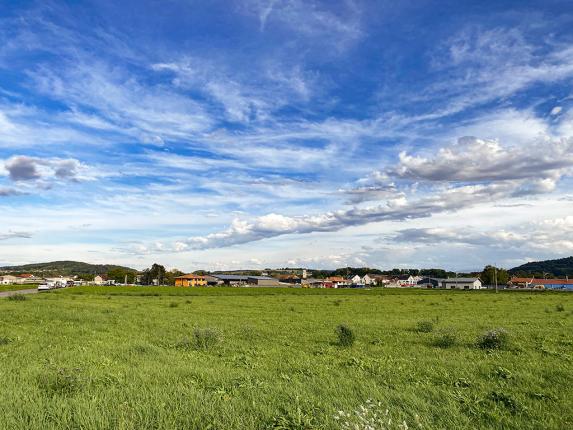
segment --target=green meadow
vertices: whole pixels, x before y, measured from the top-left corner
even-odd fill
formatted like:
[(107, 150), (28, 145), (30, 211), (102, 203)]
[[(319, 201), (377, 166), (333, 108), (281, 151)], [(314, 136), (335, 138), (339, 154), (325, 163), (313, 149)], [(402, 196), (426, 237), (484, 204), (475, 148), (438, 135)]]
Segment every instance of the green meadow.
[(0, 285), (0, 292), (13, 291), (29, 289), (33, 289), (37, 287), (37, 285), (33, 284), (21, 284), (19, 285)]
[[(367, 290), (328, 290), (220, 288), (178, 289), (171, 287), (78, 287), (19, 298), (0, 298), (0, 429), (346, 429), (356, 421), (353, 410), (369, 417), (380, 413), (384, 424), (374, 428), (407, 428), (442, 429), (573, 429), (573, 293), (546, 292), (434, 291), (377, 289)], [(483, 334), (498, 327), (505, 330), (492, 332), (484, 341)]]

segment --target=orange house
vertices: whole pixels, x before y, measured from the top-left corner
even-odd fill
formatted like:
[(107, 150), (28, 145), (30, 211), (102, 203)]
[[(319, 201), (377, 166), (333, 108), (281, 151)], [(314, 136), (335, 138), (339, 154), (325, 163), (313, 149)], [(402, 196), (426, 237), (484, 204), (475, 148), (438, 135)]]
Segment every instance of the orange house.
[(188, 274), (175, 278), (175, 287), (188, 287), (205, 286), (207, 285), (207, 281), (205, 276), (196, 275), (192, 274)]

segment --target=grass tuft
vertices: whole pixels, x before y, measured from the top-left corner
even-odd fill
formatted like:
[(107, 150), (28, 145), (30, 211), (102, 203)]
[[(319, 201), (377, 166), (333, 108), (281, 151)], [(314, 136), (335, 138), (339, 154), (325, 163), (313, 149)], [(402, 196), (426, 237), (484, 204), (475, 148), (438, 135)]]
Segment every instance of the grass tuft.
[(344, 347), (349, 347), (353, 345), (355, 341), (355, 335), (352, 329), (348, 326), (344, 324), (341, 324), (337, 326), (335, 331), (338, 339), (338, 345)]
[(508, 331), (503, 328), (498, 328), (487, 331), (478, 338), (477, 342), (477, 346), (482, 349), (491, 350), (497, 349), (499, 350), (509, 348), (510, 340)]
[(221, 337), (221, 333), (217, 329), (213, 328), (194, 328), (193, 333), (193, 347), (198, 350), (207, 350), (213, 347), (220, 341)]
[(433, 331), (434, 327), (434, 323), (430, 321), (420, 321), (416, 323), (415, 331), (422, 333), (429, 333)]
[(81, 389), (84, 384), (80, 368), (51, 368), (38, 377), (38, 384), (40, 388), (52, 395), (72, 395)]
[(11, 339), (7, 337), (3, 336), (0, 336), (0, 346), (6, 345), (10, 343), (11, 341)]
[(28, 300), (28, 297), (26, 295), (22, 294), (15, 294), (8, 297), (8, 300), (13, 301), (24, 301)]

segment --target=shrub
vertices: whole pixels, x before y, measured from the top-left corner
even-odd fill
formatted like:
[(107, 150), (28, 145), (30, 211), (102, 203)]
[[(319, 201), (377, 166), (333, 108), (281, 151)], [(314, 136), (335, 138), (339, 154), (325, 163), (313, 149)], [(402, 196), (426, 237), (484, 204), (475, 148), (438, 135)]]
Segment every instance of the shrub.
[(338, 339), (338, 344), (343, 347), (349, 347), (353, 345), (355, 341), (355, 336), (353, 330), (346, 325), (342, 324), (337, 326), (336, 330), (336, 334)]
[(211, 328), (195, 328), (193, 332), (193, 345), (195, 349), (200, 349), (204, 350), (208, 349), (212, 347), (219, 342), (220, 338), (220, 333), (217, 329)]
[(415, 331), (423, 333), (427, 333), (432, 332), (434, 328), (434, 324), (430, 321), (420, 321), (416, 323)]
[(442, 348), (449, 348), (454, 346), (457, 342), (457, 336), (456, 332), (452, 329), (444, 330), (439, 333), (439, 334), (434, 340), (433, 345)]
[(13, 301), (22, 301), (29, 300), (27, 299), (29, 298), (22, 294), (13, 294), (15, 295), (8, 296), (8, 300)]
[(498, 329), (493, 329), (486, 332), (479, 337), (477, 343), (478, 347), (489, 350), (498, 349), (506, 349), (509, 345), (509, 333), (503, 328), (496, 328)]
[(558, 304), (556, 307), (556, 311), (559, 312), (563, 312), (565, 309), (563, 304)]
[(11, 339), (7, 337), (1, 336), (0, 337), (0, 346), (9, 344), (11, 341)]

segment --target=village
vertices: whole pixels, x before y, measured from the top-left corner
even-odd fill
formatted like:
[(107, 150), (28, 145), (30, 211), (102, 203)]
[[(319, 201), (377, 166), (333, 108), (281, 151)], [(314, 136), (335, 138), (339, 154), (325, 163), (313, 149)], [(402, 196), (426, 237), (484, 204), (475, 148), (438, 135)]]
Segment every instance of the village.
[(573, 290), (573, 279), (541, 279), (533, 277), (511, 277), (507, 283), (487, 284), (478, 276), (438, 278), (434, 277), (406, 274), (400, 275), (388, 275), (372, 273), (343, 276), (329, 276), (322, 278), (313, 277), (311, 270), (304, 269), (288, 273), (268, 273), (263, 271), (260, 275), (237, 273), (215, 273), (203, 274), (191, 273), (173, 277), (173, 282), (167, 283), (163, 278), (154, 278), (148, 283), (142, 282), (142, 275), (135, 275), (132, 283), (128, 283), (127, 274), (123, 283), (104, 274), (99, 274), (88, 280), (77, 275), (43, 277), (28, 273), (0, 275), (0, 285), (24, 285), (37, 286), (38, 290), (46, 290), (78, 286), (132, 286), (137, 285), (168, 286), (188, 288), (193, 287), (215, 287), (219, 286), (242, 287), (285, 287), (337, 289), (342, 288), (370, 288), (374, 287), (393, 288), (414, 288), (456, 290), (505, 289), (525, 289), (542, 290), (546, 289)]

